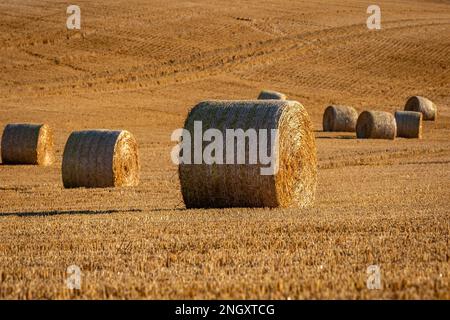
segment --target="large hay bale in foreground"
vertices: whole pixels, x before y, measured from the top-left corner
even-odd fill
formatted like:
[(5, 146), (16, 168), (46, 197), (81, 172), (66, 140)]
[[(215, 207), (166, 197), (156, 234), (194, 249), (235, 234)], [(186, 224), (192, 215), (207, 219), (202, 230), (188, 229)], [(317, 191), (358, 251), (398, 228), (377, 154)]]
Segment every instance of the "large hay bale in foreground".
[(406, 111), (410, 111), (421, 112), (423, 115), (423, 120), (426, 121), (435, 121), (437, 118), (437, 108), (435, 104), (427, 98), (419, 96), (412, 96), (406, 102), (404, 110)]
[(47, 124), (8, 124), (3, 131), (1, 146), (1, 150), (2, 162), (5, 164), (27, 164), (47, 166), (52, 164), (54, 160), (54, 139), (52, 130)]
[(422, 119), (423, 115), (419, 112), (409, 111), (395, 111), (395, 117), (397, 128), (397, 137), (411, 138), (415, 138), (422, 139)]
[(395, 120), (394, 116), (390, 113), (381, 111), (363, 111), (358, 118), (356, 128), (357, 138), (368, 139), (395, 139), (397, 129)]
[[(224, 138), (221, 144), (223, 152), (223, 164), (207, 164), (203, 161), (199, 164), (179, 164), (179, 173), (182, 195), (187, 208), (199, 207), (304, 207), (309, 205), (314, 201), (317, 179), (317, 161), (315, 139), (311, 121), (304, 107), (296, 101), (272, 101), (207, 101), (199, 103), (190, 112), (185, 122), (184, 128), (193, 136), (194, 132), (194, 122), (201, 121), (204, 133), (208, 128), (217, 128)], [(225, 134), (227, 129), (241, 129), (245, 132), (250, 129), (261, 130), (266, 129), (270, 138), (271, 129), (277, 129), (279, 144), (274, 143), (269, 137), (267, 145), (263, 145), (259, 139), (255, 145), (266, 154), (273, 152), (273, 160), (279, 170), (270, 175), (261, 175), (261, 168), (268, 166), (262, 164), (259, 157), (256, 164), (250, 164), (250, 143), (245, 142), (245, 164), (231, 164), (226, 162), (227, 151)], [(238, 153), (236, 144), (232, 150), (235, 161)], [(203, 141), (202, 150), (209, 144)], [(194, 155), (194, 146), (191, 146), (191, 154)]]
[(257, 99), (260, 100), (286, 100), (287, 98), (285, 94), (278, 92), (270, 90), (264, 90), (262, 91), (261, 91)]
[(120, 131), (102, 130), (73, 131), (69, 137), (64, 150), (62, 166), (62, 176), (64, 187), (69, 188), (79, 187), (96, 188), (107, 187), (136, 186), (139, 182), (139, 165), (138, 148), (137, 143), (133, 135), (129, 132), (124, 130)]
[(351, 132), (355, 132), (356, 128), (356, 124), (358, 117), (358, 112), (352, 107), (347, 106), (329, 105), (325, 110), (323, 116), (323, 131), (330, 131)]

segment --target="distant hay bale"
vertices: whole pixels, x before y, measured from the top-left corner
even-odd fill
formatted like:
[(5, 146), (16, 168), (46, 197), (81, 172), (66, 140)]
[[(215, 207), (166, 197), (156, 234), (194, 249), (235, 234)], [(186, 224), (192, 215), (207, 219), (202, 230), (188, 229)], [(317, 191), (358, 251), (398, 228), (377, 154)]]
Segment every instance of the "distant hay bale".
[[(245, 132), (250, 129), (254, 129), (258, 132), (265, 129), (270, 133), (272, 129), (278, 129), (278, 150), (273, 152), (275, 143), (269, 138), (268, 144), (264, 146), (258, 138), (258, 152), (272, 150), (278, 170), (275, 175), (261, 175), (260, 169), (267, 166), (262, 164), (259, 158), (257, 163), (253, 164), (248, 161), (250, 144), (245, 142), (245, 164), (226, 163), (226, 138), (223, 139), (223, 164), (214, 163), (208, 165), (203, 161), (198, 164), (179, 164), (179, 175), (182, 194), (186, 207), (191, 208), (230, 207), (306, 207), (314, 201), (317, 179), (317, 161), (315, 139), (311, 121), (304, 107), (296, 101), (255, 101), (204, 101), (195, 106), (190, 112), (185, 122), (184, 128), (193, 136), (194, 130), (194, 121), (201, 121), (203, 126), (203, 133), (208, 128), (218, 129), (225, 138), (226, 129), (241, 129)], [(194, 155), (194, 146), (190, 153)], [(207, 143), (203, 142), (203, 150)]]
[(395, 139), (397, 129), (395, 120), (394, 116), (390, 113), (381, 111), (363, 111), (359, 116), (357, 122), (356, 128), (357, 138), (368, 139)]
[(427, 98), (419, 96), (411, 96), (407, 101), (404, 110), (406, 111), (410, 111), (421, 112), (423, 115), (423, 120), (426, 121), (435, 121), (437, 118), (437, 108), (435, 104)]
[(5, 164), (28, 164), (46, 166), (51, 165), (54, 160), (54, 139), (52, 129), (46, 124), (8, 124), (3, 131), (1, 148), (2, 162)]
[(62, 175), (63, 183), (65, 188), (71, 188), (80, 187), (93, 188), (129, 186), (136, 186), (139, 182), (139, 165), (138, 148), (137, 143), (133, 135), (129, 132), (124, 130), (120, 131), (102, 130), (88, 130), (84, 131), (77, 131), (71, 133), (65, 146), (62, 165)]
[(264, 90), (262, 91), (261, 91), (257, 99), (260, 100), (285, 100), (287, 99), (285, 94), (279, 92), (268, 90)]
[(397, 128), (397, 137), (411, 138), (415, 138), (422, 139), (422, 119), (423, 115), (419, 112), (409, 111), (395, 111), (395, 117)]
[(329, 105), (325, 110), (323, 116), (323, 131), (330, 131), (351, 132), (355, 132), (356, 128), (356, 124), (358, 117), (358, 112), (352, 107), (347, 106)]

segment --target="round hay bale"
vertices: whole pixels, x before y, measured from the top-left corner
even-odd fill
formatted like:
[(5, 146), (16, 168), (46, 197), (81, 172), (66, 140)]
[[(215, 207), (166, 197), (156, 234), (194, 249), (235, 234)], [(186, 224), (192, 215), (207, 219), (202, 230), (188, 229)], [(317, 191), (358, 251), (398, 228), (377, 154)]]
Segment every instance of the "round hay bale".
[(410, 111), (421, 112), (423, 115), (423, 120), (426, 121), (433, 121), (437, 120), (437, 108), (435, 104), (427, 98), (419, 96), (411, 96), (407, 101), (404, 110), (406, 111)]
[[(317, 161), (315, 140), (312, 123), (304, 107), (296, 101), (207, 101), (199, 103), (190, 111), (183, 127), (193, 136), (194, 132), (194, 121), (202, 121), (203, 133), (209, 128), (216, 128), (224, 137), (221, 145), (223, 152), (223, 159), (222, 163), (205, 164), (203, 158), (200, 164), (179, 164), (179, 175), (182, 194), (186, 208), (237, 207), (306, 207), (314, 201), (317, 181)], [(225, 134), (227, 129), (241, 129), (245, 132), (250, 129), (254, 129), (258, 132), (268, 132), (268, 137), (272, 129), (278, 129), (278, 145), (269, 138), (267, 145), (263, 145), (259, 138), (256, 144), (260, 154), (261, 150), (267, 154), (274, 154), (273, 161), (278, 169), (270, 175), (262, 175), (260, 169), (267, 166), (262, 164), (259, 157), (256, 164), (252, 164), (249, 160), (249, 152), (250, 144), (247, 139), (245, 146), (245, 164), (239, 164), (226, 162), (227, 151)], [(238, 152), (235, 144), (233, 151), (235, 159)], [(203, 142), (202, 149), (204, 150), (207, 143)], [(190, 149), (193, 156), (195, 147)]]
[(381, 111), (363, 111), (359, 116), (357, 122), (356, 128), (357, 138), (368, 139), (395, 139), (397, 129), (395, 120), (394, 116), (390, 113)]
[(96, 188), (128, 186), (136, 186), (139, 182), (139, 168), (138, 146), (134, 137), (130, 132), (123, 130), (119, 131), (103, 130), (87, 130), (85, 131), (77, 131), (71, 133), (65, 146), (62, 164), (62, 175), (63, 183), (65, 188), (73, 188), (77, 187)]
[(46, 124), (8, 124), (3, 131), (1, 146), (1, 150), (2, 162), (5, 164), (30, 164), (35, 165), (48, 166), (52, 164), (54, 160), (54, 143), (53, 130)]
[(262, 91), (261, 91), (257, 99), (260, 100), (285, 100), (287, 99), (285, 94), (279, 92), (268, 90), (264, 90)]
[(397, 137), (411, 138), (415, 138), (422, 139), (422, 119), (423, 115), (419, 112), (409, 111), (395, 111), (395, 117), (397, 128)]
[(356, 124), (358, 117), (358, 112), (352, 107), (347, 106), (329, 105), (325, 110), (323, 116), (323, 131), (330, 131), (351, 132), (355, 132)]

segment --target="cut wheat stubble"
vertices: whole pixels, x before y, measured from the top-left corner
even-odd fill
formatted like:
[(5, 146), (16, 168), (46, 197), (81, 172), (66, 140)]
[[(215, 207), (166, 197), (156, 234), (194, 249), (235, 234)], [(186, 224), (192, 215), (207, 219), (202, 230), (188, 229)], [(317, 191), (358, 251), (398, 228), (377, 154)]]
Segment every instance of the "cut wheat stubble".
[[(263, 166), (259, 160), (257, 164), (250, 164), (247, 160), (245, 164), (179, 164), (179, 175), (182, 194), (186, 207), (191, 208), (232, 207), (305, 207), (313, 203), (315, 195), (317, 180), (317, 160), (315, 140), (311, 121), (305, 109), (300, 103), (293, 101), (258, 101), (209, 101), (201, 102), (190, 111), (183, 127), (193, 135), (194, 129), (194, 121), (203, 121), (203, 132), (208, 128), (216, 128), (225, 136), (226, 129), (258, 130), (263, 129), (278, 129), (278, 152), (275, 158), (279, 169), (275, 175), (261, 175), (260, 170)], [(225, 163), (226, 143), (224, 138), (223, 145), (223, 154)], [(273, 146), (269, 140), (269, 145), (265, 146), (270, 150)], [(258, 151), (261, 146), (258, 141)], [(191, 149), (192, 155), (195, 150)]]
[(25, 164), (47, 166), (53, 164), (55, 158), (54, 153), (54, 138), (52, 129), (46, 124), (8, 124), (3, 131), (1, 149), (2, 162), (5, 164)]
[(325, 110), (323, 116), (323, 131), (330, 132), (334, 131), (339, 132), (355, 132), (356, 128), (356, 124), (358, 117), (358, 113), (353, 107), (345, 106), (333, 105), (329, 105)]
[(390, 113), (381, 111), (363, 111), (359, 116), (357, 121), (356, 130), (357, 138), (364, 139), (395, 139), (397, 131), (397, 128), (394, 116)]
[(134, 137), (130, 132), (123, 130), (119, 131), (105, 130), (87, 130), (73, 132), (69, 137), (64, 150), (62, 166), (62, 176), (64, 187), (69, 188), (83, 187), (90, 188), (119, 187), (138, 186), (140, 168), (137, 142)]

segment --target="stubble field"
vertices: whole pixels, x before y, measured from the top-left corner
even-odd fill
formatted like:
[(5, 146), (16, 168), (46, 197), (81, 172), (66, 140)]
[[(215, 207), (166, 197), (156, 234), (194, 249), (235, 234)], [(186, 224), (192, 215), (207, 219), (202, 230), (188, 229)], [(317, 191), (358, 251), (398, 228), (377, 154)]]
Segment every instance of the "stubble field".
[[(66, 1), (1, 1), (0, 6), (0, 128), (11, 122), (46, 122), (54, 128), (57, 163), (50, 167), (0, 165), (0, 299), (83, 298), (221, 298), (228, 299), (407, 298), (450, 299), (450, 204), (450, 1), (380, 1), (383, 29), (371, 32), (366, 26), (366, 1), (220, 1), (216, 0), (192, 1), (78, 1), (82, 19), (81, 32), (66, 31)], [(170, 160), (172, 130), (182, 127), (188, 110), (203, 99), (254, 99), (262, 88), (278, 90), (303, 103), (314, 122), (319, 163), (319, 181), (315, 205), (308, 209), (229, 209), (187, 210), (183, 205), (176, 167)], [(90, 128), (127, 129), (135, 135), (140, 147), (141, 183), (137, 188), (101, 189), (63, 189), (60, 171), (63, 147), (71, 131)], [(392, 112), (402, 109), (409, 95), (426, 95), (439, 106), (438, 122), (425, 122), (423, 140), (359, 140), (351, 133), (322, 133), (322, 112), (329, 103), (348, 104), (360, 110), (374, 109)], [(67, 266), (78, 265), (82, 271), (82, 290), (70, 291), (65, 284)], [(380, 265), (382, 290), (369, 290), (366, 286), (368, 265)]]

